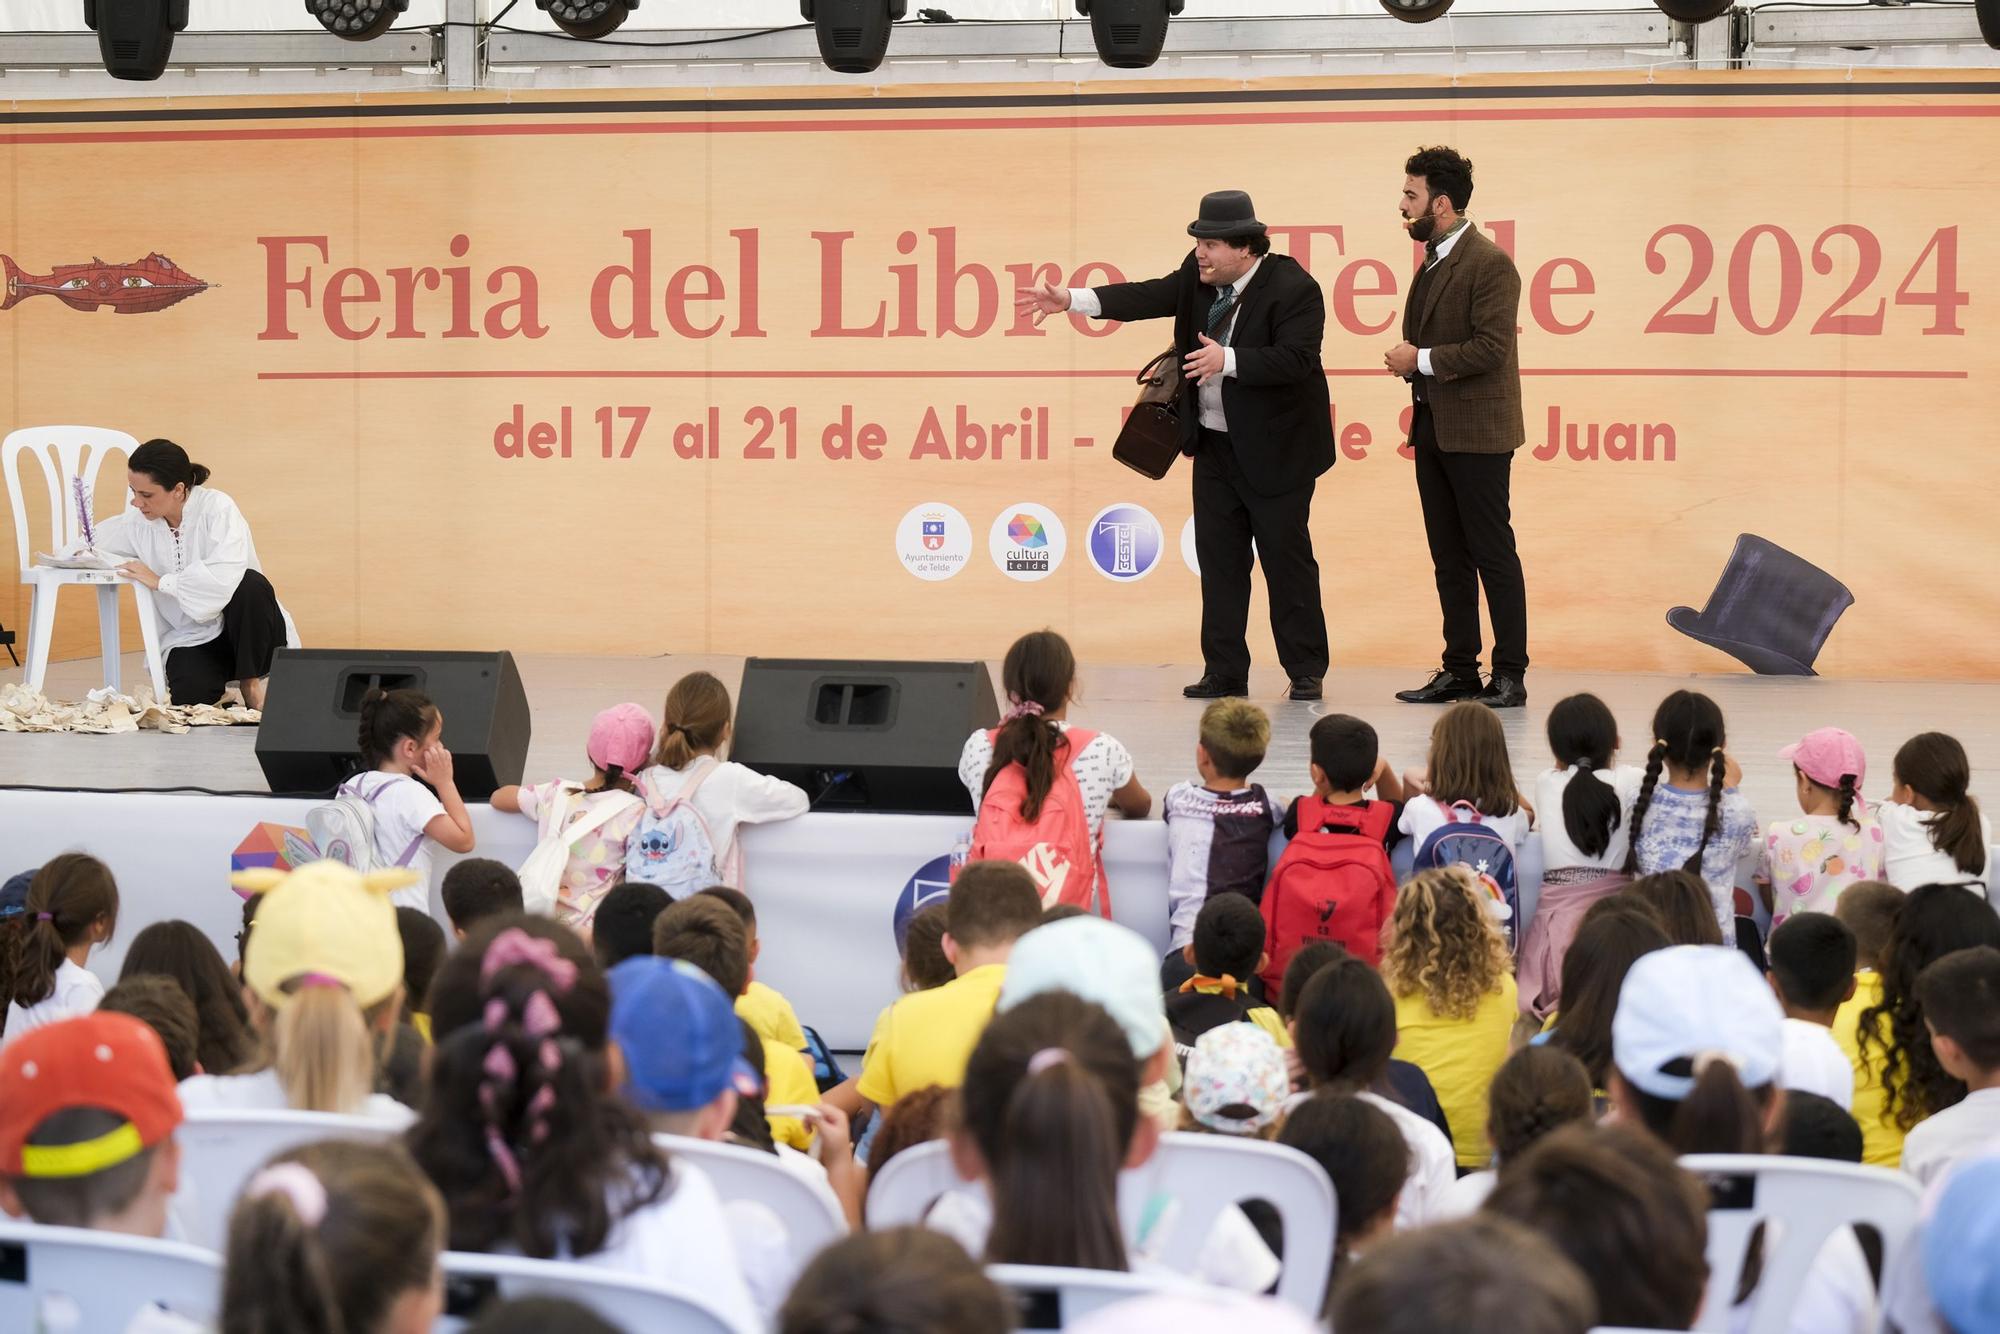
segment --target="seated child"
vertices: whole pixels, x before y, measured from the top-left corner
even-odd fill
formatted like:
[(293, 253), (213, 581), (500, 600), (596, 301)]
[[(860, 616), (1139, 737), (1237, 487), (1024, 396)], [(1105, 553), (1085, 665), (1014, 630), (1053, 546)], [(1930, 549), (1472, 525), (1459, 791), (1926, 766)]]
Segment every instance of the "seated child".
[(1938, 1063), (1948, 1075), (1964, 1083), (1969, 1091), (1962, 1100), (1935, 1113), (1911, 1129), (1904, 1143), (1901, 1167), (1927, 1186), (1962, 1158), (1990, 1150), (2000, 1137), (2000, 950), (1985, 945), (1948, 954), (1919, 973), (1916, 994)]
[(485, 858), (467, 858), (456, 863), (445, 873), (441, 888), (441, 897), (456, 940), (462, 940), (490, 918), (524, 912), (523, 894), (519, 881), (512, 869), (497, 861)]
[(453, 757), (442, 741), (444, 721), (440, 709), (423, 693), (411, 689), (383, 690), (377, 686), (366, 693), (360, 703), (358, 745), (365, 771), (343, 781), (337, 792), (366, 800), (374, 821), (373, 867), (411, 870), (415, 882), (392, 892), (394, 903), (428, 910), (432, 872), (431, 843), (460, 855), (472, 852), (476, 836), (465, 804), (455, 785)]
[(199, 1025), (194, 1005), (180, 985), (167, 977), (155, 974), (139, 974), (125, 978), (107, 991), (96, 1011), (125, 1014), (141, 1020), (161, 1038), (176, 1083), (200, 1072), (198, 1053)]
[(622, 881), (611, 888), (600, 902), (593, 923), (591, 942), (598, 964), (607, 970), (628, 958), (652, 955), (653, 923), (672, 900), (663, 888), (641, 881)]
[(1544, 1045), (1519, 1048), (1502, 1065), (1489, 1088), (1487, 1130), (1493, 1148), (1495, 1168), (1461, 1176), (1448, 1190), (1439, 1210), (1442, 1218), (1464, 1217), (1476, 1212), (1493, 1189), (1499, 1171), (1549, 1133), (1568, 1124), (1593, 1125), (1596, 1114), (1594, 1091), (1589, 1073), (1578, 1059), (1557, 1047)]
[(1184, 1130), (1265, 1139), (1273, 1138), (1284, 1116), (1291, 1089), (1282, 1049), (1268, 1032), (1254, 1024), (1233, 1021), (1204, 1031), (1186, 1056), (1182, 1097)]
[(1881, 1076), (1879, 1057), (1865, 1060), (1860, 1045), (1861, 1015), (1880, 1004), (1883, 993), (1882, 969), (1887, 958), (1892, 934), (1907, 896), (1889, 882), (1864, 881), (1845, 890), (1836, 903), (1834, 916), (1851, 930), (1856, 940), (1856, 969), (1853, 993), (1839, 1006), (1830, 1030), (1854, 1072), (1850, 1109), (1864, 1133), (1864, 1162), (1879, 1166), (1894, 1166), (1900, 1159), (1904, 1138), (1885, 1113), (1887, 1094)]
[(1175, 783), (1162, 802), (1162, 815), (1168, 827), (1170, 946), (1161, 978), (1170, 992), (1188, 978), (1189, 968), (1182, 955), (1194, 938), (1196, 919), (1204, 904), (1220, 893), (1237, 893), (1254, 905), (1260, 901), (1268, 875), (1270, 839), (1280, 815), (1265, 789), (1247, 780), (1264, 758), (1271, 737), (1268, 715), (1244, 699), (1222, 699), (1207, 705), (1202, 715), (1194, 762), (1201, 781)]
[(1166, 997), (1166, 1013), (1182, 1060), (1186, 1060), (1199, 1036), (1223, 1024), (1247, 1021), (1288, 1042), (1283, 1022), (1275, 1010), (1251, 997), (1247, 984), (1264, 962), (1265, 922), (1256, 905), (1240, 894), (1226, 893), (1208, 900), (1200, 910), (1190, 943), (1183, 950), (1193, 973)]
[(1738, 864), (1755, 843), (1759, 832), (1755, 812), (1739, 789), (1741, 770), (1728, 755), (1723, 713), (1711, 698), (1695, 692), (1675, 691), (1663, 700), (1651, 720), (1654, 738), (1630, 821), (1631, 850), (1626, 869), (1637, 876), (1684, 869), (1700, 876), (1708, 889), (1712, 911), (1723, 940), (1735, 939), (1735, 886)]
[(823, 1334), (827, 1331), (895, 1331), (899, 1334), (1006, 1334), (1017, 1326), (1014, 1299), (987, 1277), (981, 1266), (954, 1241), (925, 1228), (905, 1228), (855, 1234), (823, 1250), (802, 1273), (777, 1320), (778, 1334)]
[(714, 886), (701, 891), (701, 895), (715, 898), (738, 916), (748, 937), (752, 979), (735, 1003), (736, 1013), (750, 1024), (761, 1036), (796, 1052), (805, 1052), (809, 1044), (793, 1008), (783, 995), (756, 978), (755, 967), (761, 948), (757, 930), (757, 914), (752, 901), (739, 890), (724, 886)]
[(1393, 1118), (1363, 1098), (1323, 1090), (1295, 1107), (1286, 1118), (1277, 1142), (1305, 1153), (1322, 1167), (1333, 1184), (1340, 1205), (1330, 1282), (1337, 1282), (1349, 1264), (1377, 1244), (1388, 1240), (1395, 1230), (1398, 1201), (1409, 1173), (1409, 1148)]
[(1971, 770), (1963, 745), (1947, 734), (1931, 732), (1913, 737), (1898, 750), (1893, 763), (1893, 791), (1876, 810), (1885, 837), (1884, 878), (1906, 892), (1928, 883), (1959, 883), (1992, 892), (1990, 853), (1993, 836), (1991, 821), (1969, 794)]
[[(598, 904), (624, 871), (630, 838), (639, 828), (645, 805), (634, 793), (634, 777), (647, 765), (654, 745), (654, 728), (649, 714), (639, 705), (626, 703), (599, 712), (593, 721), (585, 752), (593, 774), (582, 785), (559, 779), (531, 786), (504, 785), (492, 793), (491, 807), (535, 819), (542, 839), (575, 830), (557, 896), (555, 918), (587, 934)], [(564, 822), (561, 831), (552, 826), (559, 817)]]
[[(1309, 1087), (1309, 1081), (1291, 1041), (1291, 1023), (1297, 1012), (1306, 983), (1325, 965), (1351, 957), (1343, 947), (1328, 940), (1308, 943), (1294, 955), (1284, 974), (1283, 988), (1276, 1007), (1287, 1026), (1287, 1036), (1282, 1041), (1295, 1092)], [(1450, 1144), (1450, 1127), (1428, 1078), (1420, 1068), (1407, 1061), (1390, 1059), (1378, 1092), (1433, 1124)]]
[[(707, 973), (730, 996), (742, 998), (750, 981), (750, 953), (747, 935), (738, 916), (724, 903), (698, 894), (670, 905), (654, 924), (654, 953), (664, 958), (684, 960)], [(819, 1092), (804, 1054), (760, 1034), (768, 1090), (767, 1101), (771, 1108), (814, 1107), (820, 1102)], [(775, 1141), (804, 1151), (811, 1144), (813, 1132), (795, 1110), (769, 1115), (770, 1131)]]
[(397, 910), (397, 923), (404, 954), (404, 990), (407, 1021), (426, 1043), (430, 1040), (428, 1005), (430, 985), (447, 950), (443, 930), (428, 913), (400, 906)]
[(1854, 1070), (1831, 1031), (1841, 1005), (1856, 993), (1854, 934), (1831, 913), (1814, 911), (1789, 918), (1771, 934), (1767, 947), (1771, 970), (1768, 978), (1785, 1014), (1780, 1082), (1788, 1090), (1821, 1095), (1847, 1111), (1853, 1106)]
[(1842, 890), (1857, 882), (1883, 878), (1884, 832), (1859, 796), (1867, 762), (1855, 737), (1839, 728), (1821, 728), (1781, 751), (1780, 758), (1792, 761), (1801, 816), (1772, 823), (1765, 832), (1756, 879), (1766, 894), (1774, 928), (1798, 912), (1831, 912)]
[(1290, 956), (1313, 940), (1332, 940), (1371, 964), (1380, 957), (1380, 931), (1394, 906), (1395, 882), (1388, 855), (1397, 840), (1403, 790), (1390, 765), (1380, 756), (1374, 727), (1348, 715), (1327, 715), (1314, 722), (1309, 734), (1313, 796), (1295, 799), (1284, 816), (1283, 829), (1288, 842), (1260, 906), (1267, 925), (1266, 962), (1260, 976), (1267, 996), (1280, 990)]
[(84, 966), (93, 950), (114, 936), (119, 909), (119, 890), (108, 867), (96, 858), (80, 853), (64, 853), (48, 861), (31, 879), (15, 949), (0, 957), (0, 985), (7, 1002), (3, 1034), (11, 1042), (41, 1025), (91, 1012), (105, 992), (104, 984)]
[(1545, 1237), (1513, 1221), (1484, 1214), (1389, 1239), (1358, 1259), (1335, 1288), (1330, 1305), (1333, 1328), (1375, 1334), (1432, 1334), (1446, 1330), (1504, 1331), (1508, 1334), (1584, 1334), (1596, 1324), (1597, 1304), (1587, 1277)]

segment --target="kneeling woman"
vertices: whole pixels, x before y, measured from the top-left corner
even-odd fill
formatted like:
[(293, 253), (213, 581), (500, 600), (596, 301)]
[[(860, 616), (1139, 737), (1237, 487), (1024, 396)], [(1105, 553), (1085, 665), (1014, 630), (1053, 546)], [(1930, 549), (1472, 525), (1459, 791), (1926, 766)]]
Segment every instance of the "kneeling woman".
[(106, 552), (134, 557), (118, 569), (155, 592), (155, 614), (171, 702), (178, 705), (214, 704), (232, 679), (240, 683), (246, 705), (261, 710), (266, 679), (277, 648), (298, 645), (297, 633), (260, 566), (247, 522), (231, 497), (205, 486), (210, 470), (190, 461), (185, 449), (170, 441), (156, 438), (138, 447), (127, 460), (133, 509), (97, 524), (96, 547)]

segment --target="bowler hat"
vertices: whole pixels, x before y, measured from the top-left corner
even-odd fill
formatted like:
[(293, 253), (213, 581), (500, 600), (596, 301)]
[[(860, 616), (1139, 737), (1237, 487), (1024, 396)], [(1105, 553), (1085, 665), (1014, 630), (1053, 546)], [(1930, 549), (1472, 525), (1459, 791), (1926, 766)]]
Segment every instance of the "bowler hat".
[(1188, 226), (1188, 234), (1194, 237), (1230, 240), (1261, 236), (1266, 233), (1266, 226), (1255, 217), (1252, 201), (1246, 192), (1235, 190), (1223, 190), (1204, 195), (1200, 203), (1198, 218)]
[(1837, 578), (1801, 557), (1759, 536), (1742, 534), (1706, 604), (1699, 612), (1686, 606), (1670, 608), (1665, 619), (1680, 632), (1732, 655), (1759, 674), (1815, 676), (1812, 664), (1838, 618), (1855, 601), (1851, 592)]

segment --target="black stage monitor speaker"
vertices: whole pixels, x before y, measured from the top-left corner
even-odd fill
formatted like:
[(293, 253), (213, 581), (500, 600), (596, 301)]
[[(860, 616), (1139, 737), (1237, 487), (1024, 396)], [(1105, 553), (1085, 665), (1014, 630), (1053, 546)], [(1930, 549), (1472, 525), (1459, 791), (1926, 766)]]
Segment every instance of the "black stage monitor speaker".
[(276, 655), (267, 687), (266, 705), (256, 744), (257, 757), (272, 792), (326, 792), (359, 768), (358, 723), (361, 699), (370, 687), (411, 688), (427, 694), (443, 713), (443, 744), (452, 752), (455, 784), (466, 801), (486, 800), (497, 787), (521, 782), (530, 740), (530, 712), (516, 664), (509, 652), (408, 652), (340, 649), (285, 650)]
[(958, 758), (969, 733), (996, 725), (999, 712), (987, 668), (980, 662), (904, 662), (750, 658), (745, 665), (729, 758), (802, 787), (820, 810), (969, 814), (969, 799), (957, 776)]

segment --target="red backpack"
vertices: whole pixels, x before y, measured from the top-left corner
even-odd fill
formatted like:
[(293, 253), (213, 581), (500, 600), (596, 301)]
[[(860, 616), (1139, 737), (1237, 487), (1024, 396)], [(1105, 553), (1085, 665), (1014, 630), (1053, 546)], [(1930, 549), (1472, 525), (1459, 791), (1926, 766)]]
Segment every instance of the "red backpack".
[(1288, 843), (1263, 894), (1260, 907), (1266, 923), (1267, 966), (1261, 974), (1268, 995), (1278, 995), (1289, 960), (1305, 944), (1318, 940), (1334, 941), (1371, 965), (1379, 963), (1381, 930), (1393, 911), (1397, 887), (1384, 842), (1395, 810), (1392, 803), (1377, 800), (1358, 807), (1332, 806), (1313, 797), (1301, 797), (1296, 807), (1297, 833)]
[[(1030, 872), (1041, 892), (1044, 908), (1069, 903), (1108, 918), (1111, 908), (1097, 841), (1092, 839), (1084, 798), (1069, 762), (1095, 739), (1096, 733), (1074, 727), (1065, 731), (1055, 751), (1053, 781), (1034, 822), (1025, 821), (1020, 814), (1027, 792), (1027, 770), (1018, 762), (1009, 763), (996, 775), (980, 803), (967, 860), (1007, 860), (1019, 862)], [(988, 733), (989, 741), (997, 739), (997, 729)]]

